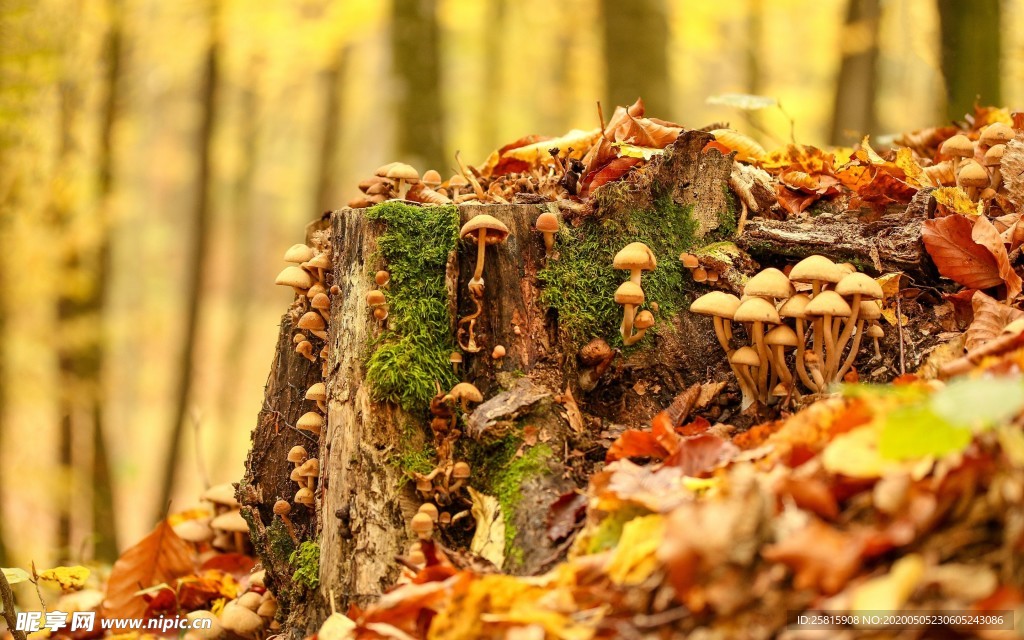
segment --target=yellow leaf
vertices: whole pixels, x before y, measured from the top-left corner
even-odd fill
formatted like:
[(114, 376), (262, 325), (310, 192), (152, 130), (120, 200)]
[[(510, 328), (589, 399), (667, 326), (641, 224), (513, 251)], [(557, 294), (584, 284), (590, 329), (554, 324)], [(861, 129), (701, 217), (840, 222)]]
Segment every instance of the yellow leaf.
[(878, 448), (880, 432), (877, 421), (838, 435), (824, 449), (821, 458), (824, 468), (831, 473), (844, 475), (856, 478), (874, 478), (882, 476), (887, 472), (901, 469), (902, 465), (882, 457)]
[(925, 563), (919, 554), (912, 554), (901, 558), (894, 563), (888, 574), (868, 580), (854, 589), (852, 595), (851, 611), (898, 611), (902, 609), (907, 600), (917, 587), (924, 573)]
[(895, 162), (896, 166), (903, 170), (907, 178), (907, 182), (912, 185), (919, 188), (931, 185), (930, 181), (924, 173), (921, 167), (914, 158), (912, 150), (907, 147), (900, 147), (897, 152)]
[(646, 161), (657, 155), (663, 155), (665, 149), (638, 146), (626, 143), (617, 142), (612, 144), (613, 147), (617, 147), (620, 156), (638, 158)]
[(883, 275), (875, 279), (878, 284), (881, 288), (883, 292), (883, 300), (890, 298), (898, 293), (902, 274), (901, 272), (896, 272), (892, 273), (884, 274)]
[(39, 579), (57, 583), (64, 592), (82, 589), (90, 573), (89, 569), (83, 566), (62, 566), (44, 571), (39, 574)]
[(655, 554), (664, 537), (665, 529), (665, 521), (661, 515), (656, 514), (632, 519), (623, 526), (621, 537), (606, 568), (606, 572), (612, 582), (617, 585), (635, 585), (644, 581), (652, 574), (659, 564)]
[(964, 190), (959, 187), (944, 187), (933, 190), (932, 195), (938, 203), (944, 206), (952, 212), (969, 217), (980, 215), (982, 211), (982, 205), (980, 201), (976, 203), (972, 201)]
[(586, 131), (574, 129), (561, 137), (524, 146), (509, 150), (504, 155), (508, 157), (539, 165), (553, 162), (548, 150), (555, 148), (564, 153), (569, 148), (573, 149), (571, 156), (579, 159), (588, 148), (594, 144), (601, 135), (601, 131), (597, 129)]
[(496, 498), (476, 491), (471, 487), (467, 487), (472, 500), (471, 512), (476, 521), (476, 528), (471, 544), (471, 551), (493, 563), (496, 567), (501, 568), (504, 561), (504, 553), (506, 528), (499, 502)]
[(2, 568), (0, 571), (2, 571), (9, 584), (13, 585), (29, 581), (31, 580), (31, 576), (24, 570), (17, 568)]

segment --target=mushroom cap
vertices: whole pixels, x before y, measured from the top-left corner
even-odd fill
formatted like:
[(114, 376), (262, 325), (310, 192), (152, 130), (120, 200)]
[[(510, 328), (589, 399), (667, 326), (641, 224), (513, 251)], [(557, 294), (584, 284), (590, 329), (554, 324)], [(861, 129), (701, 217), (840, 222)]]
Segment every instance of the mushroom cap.
[(263, 619), (255, 612), (235, 602), (230, 602), (225, 606), (220, 615), (220, 623), (223, 628), (240, 636), (248, 638), (254, 637), (263, 629)]
[(606, 341), (602, 338), (594, 338), (580, 349), (578, 355), (581, 362), (587, 366), (593, 366), (603, 361), (612, 355), (613, 351)]
[(326, 295), (327, 291), (320, 282), (315, 282), (307, 291), (307, 297), (311, 298), (311, 299), (322, 293)]
[(262, 598), (260, 594), (252, 591), (249, 591), (237, 598), (236, 603), (252, 611), (256, 611), (259, 607), (262, 601)]
[(372, 290), (367, 293), (366, 299), (368, 306), (375, 306), (386, 303), (386, 298), (383, 292), (379, 290)]
[(307, 487), (302, 487), (297, 492), (294, 499), (296, 503), (306, 505), (313, 505), (315, 500), (313, 492)]
[(389, 168), (385, 175), (388, 178), (397, 180), (414, 181), (419, 180), (419, 173), (411, 166), (404, 163), (396, 163)]
[(174, 532), (183, 540), (194, 543), (205, 542), (212, 540), (214, 534), (207, 519), (203, 518), (186, 520), (173, 526)]
[(798, 339), (794, 330), (787, 325), (783, 324), (774, 328), (765, 335), (765, 343), (774, 346), (796, 347), (798, 343)]
[(319, 435), (322, 429), (324, 422), (323, 417), (317, 412), (310, 411), (302, 415), (298, 420), (296, 424), (296, 427), (301, 430), (307, 430)]
[(632, 270), (637, 269), (648, 271), (654, 270), (657, 265), (656, 257), (649, 247), (645, 244), (641, 242), (633, 242), (622, 248), (613, 258), (613, 267), (616, 269)]
[(297, 243), (288, 248), (284, 255), (284, 261), (300, 264), (313, 258), (315, 254), (314, 250), (305, 244), (301, 243)]
[(849, 317), (852, 311), (848, 303), (839, 294), (832, 290), (827, 290), (814, 297), (804, 310), (807, 316), (818, 316), (827, 315), (835, 317)]
[(453, 477), (457, 479), (465, 479), (470, 477), (471, 473), (471, 467), (466, 461), (457, 461), (453, 467)]
[(720, 291), (712, 291), (697, 298), (690, 306), (690, 311), (695, 314), (717, 316), (731, 320), (740, 304), (740, 299), (734, 295)]
[[(271, 598), (263, 600), (255, 612), (262, 618), (272, 618), (276, 615), (278, 608), (278, 604), (276, 599)], [(271, 594), (268, 590), (265, 594)]]
[(197, 619), (210, 620), (210, 628), (196, 627), (192, 628), (185, 634), (185, 638), (192, 638), (200, 640), (216, 640), (224, 635), (224, 630), (217, 616), (211, 612), (206, 610), (196, 610), (188, 613), (185, 617), (189, 622), (194, 624)]
[(448, 186), (451, 187), (459, 187), (459, 188), (467, 186), (469, 184), (465, 177), (460, 174), (455, 174), (448, 180)]
[(274, 514), (279, 515), (288, 515), (291, 511), (291, 506), (288, 500), (280, 499), (275, 502), (273, 509)]
[(201, 495), (201, 499), (216, 504), (224, 505), (236, 510), (240, 505), (235, 496), (235, 487), (230, 483), (223, 483), (210, 487)]
[(326, 326), (323, 318), (317, 311), (309, 311), (301, 316), (297, 324), (297, 328), (313, 331), (320, 331), (324, 330)]
[(433, 530), (434, 525), (433, 520), (429, 514), (420, 511), (412, 518), (411, 525), (413, 531), (417, 533), (427, 534)]
[(756, 350), (749, 346), (745, 346), (735, 350), (730, 358), (730, 362), (737, 365), (756, 366), (760, 366), (760, 359)]
[(747, 282), (743, 291), (744, 295), (778, 298), (785, 298), (791, 296), (794, 292), (794, 288), (788, 277), (780, 270), (773, 268), (767, 268), (754, 276)]
[(775, 306), (763, 298), (757, 297), (752, 297), (742, 303), (738, 306), (732, 320), (739, 322), (764, 322), (774, 324), (779, 324), (781, 320)]
[(303, 269), (297, 266), (288, 266), (279, 273), (275, 280), (276, 285), (290, 286), (301, 289), (308, 289), (312, 284), (312, 280), (310, 274)]
[(866, 274), (858, 272), (847, 274), (836, 286), (834, 291), (840, 295), (849, 297), (857, 294), (861, 295), (862, 299), (881, 299), (884, 295), (882, 288), (875, 280)]
[(1014, 138), (1015, 132), (1011, 127), (1001, 122), (995, 122), (984, 129), (981, 134), (979, 141), (984, 145), (991, 145), (1004, 144)]
[[(317, 292), (312, 298), (310, 302), (312, 308), (320, 310), (329, 310), (331, 306), (331, 301), (328, 295), (324, 292)], [(307, 297), (309, 294), (307, 291)]]
[(308, 458), (308, 454), (305, 448), (300, 445), (297, 445), (292, 447), (289, 451), (287, 459), (290, 462), (300, 464)]
[(690, 269), (694, 269), (700, 266), (699, 258), (695, 255), (687, 252), (680, 253), (679, 259), (683, 264), (685, 268)]
[(364, 179), (358, 183), (359, 190), (365, 193), (368, 189), (378, 183), (382, 182), (382, 178), (379, 176), (371, 176), (371, 177)]
[(538, 231), (551, 233), (558, 231), (559, 227), (557, 216), (551, 212), (543, 212), (538, 216), (536, 223), (536, 228)]
[(420, 505), (417, 513), (425, 513), (430, 517), (432, 522), (436, 522), (439, 516), (439, 511), (436, 506), (432, 503), (427, 502)]
[(618, 287), (614, 295), (615, 302), (622, 305), (629, 304), (638, 305), (643, 303), (645, 299), (645, 295), (641, 287), (631, 281), (627, 280)]
[(475, 241), (482, 230), (486, 230), (486, 237), (485, 241), (487, 245), (497, 244), (504, 241), (509, 233), (509, 230), (506, 225), (492, 216), (485, 214), (478, 214), (465, 223), (460, 230), (460, 238), (472, 237)]
[(313, 384), (307, 391), (305, 395), (305, 399), (317, 401), (322, 401), (326, 400), (326, 388), (325, 383), (321, 382)]
[(460, 401), (464, 399), (470, 402), (477, 403), (482, 402), (483, 398), (481, 393), (472, 383), (464, 382), (460, 382), (452, 388), (448, 395), (455, 399)]
[(958, 134), (951, 137), (942, 143), (940, 150), (944, 155), (958, 157), (971, 157), (974, 153), (974, 146), (972, 141), (964, 134)]
[(866, 331), (866, 336), (873, 338), (880, 338), (884, 337), (884, 330), (877, 324), (871, 324)]
[(385, 270), (380, 270), (376, 272), (374, 280), (378, 286), (383, 286), (389, 283), (391, 277), (389, 272)]
[(300, 470), (298, 464), (291, 472), (289, 478), (293, 482), (300, 483), (300, 484), (304, 482), (304, 477)]
[(386, 306), (378, 306), (374, 309), (373, 314), (374, 318), (380, 321), (384, 320), (389, 316), (389, 312)]
[(778, 310), (780, 317), (788, 317), (802, 319), (806, 318), (805, 310), (811, 299), (807, 294), (799, 293), (792, 296), (781, 305)]
[(881, 315), (881, 308), (877, 302), (870, 300), (862, 300), (859, 306), (858, 318), (867, 321), (877, 320)]
[(847, 275), (846, 271), (826, 257), (819, 255), (812, 255), (802, 260), (795, 265), (788, 276), (792, 282), (808, 282), (819, 281), (835, 283)]
[(319, 253), (303, 264), (304, 267), (320, 269), (330, 269), (332, 266), (332, 262), (327, 253)]
[(773, 387), (771, 394), (776, 397), (784, 397), (788, 395), (789, 391), (784, 383), (781, 382)]
[(305, 477), (318, 477), (320, 472), (320, 467), (318, 458), (310, 458), (298, 467), (299, 473)]
[(451, 353), (449, 360), (452, 364), (458, 364), (463, 362), (463, 356), (459, 352), (455, 351)]
[(239, 510), (232, 510), (214, 518), (209, 525), (214, 529), (231, 532), (249, 532), (248, 524), (242, 516)]
[(430, 188), (435, 189), (441, 185), (442, 179), (438, 171), (430, 169), (423, 173), (421, 181)]
[(957, 176), (957, 182), (959, 186), (968, 187), (983, 187), (988, 185), (990, 180), (987, 170), (981, 164), (973, 160), (969, 160), (960, 170)]
[(503, 358), (506, 354), (506, 348), (502, 345), (496, 345), (492, 351), (492, 358), (496, 359)]
[(395, 166), (401, 163), (398, 162), (391, 162), (383, 165), (378, 168), (375, 172), (375, 176), (383, 178), (387, 177), (387, 173)]
[(986, 152), (984, 158), (984, 162), (985, 166), (996, 166), (1000, 165), (1006, 148), (1006, 144), (997, 144), (990, 147)]
[(648, 310), (644, 310), (638, 313), (634, 319), (634, 326), (638, 329), (647, 329), (653, 327), (655, 323), (654, 315)]

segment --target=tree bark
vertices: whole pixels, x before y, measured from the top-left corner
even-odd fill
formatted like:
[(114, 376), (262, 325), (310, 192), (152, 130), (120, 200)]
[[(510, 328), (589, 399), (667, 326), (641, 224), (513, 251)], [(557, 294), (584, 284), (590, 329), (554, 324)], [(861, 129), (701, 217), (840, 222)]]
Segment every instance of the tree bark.
[(437, 4), (435, 0), (392, 0), (391, 38), (392, 70), (396, 100), (396, 150), (399, 157), (416, 167), (421, 172), (429, 168), (439, 169), (450, 165), (445, 161), (440, 54), (440, 39), (437, 18)]
[(212, 154), (213, 132), (217, 116), (217, 92), (219, 81), (219, 51), (220, 47), (219, 0), (208, 0), (209, 43), (204, 61), (204, 73), (200, 90), (201, 120), (196, 142), (198, 159), (192, 225), (193, 234), (187, 266), (185, 325), (181, 359), (178, 366), (177, 394), (161, 483), (160, 498), (156, 505), (155, 520), (159, 519), (172, 495), (189, 401), (198, 345), (197, 334), (203, 294), (202, 282), (207, 270), (206, 266), (209, 241), (212, 171)]
[(947, 112), (949, 118), (957, 120), (963, 119), (964, 115), (973, 113), (973, 104), (980, 98), (981, 104), (1001, 105), (1001, 36), (1002, 30), (1000, 0), (973, 0), (967, 3), (960, 0), (938, 0), (940, 24), (942, 72), (946, 82)]
[(606, 89), (606, 113), (610, 113), (614, 106), (632, 104), (638, 97), (642, 97), (649, 113), (671, 118), (673, 114), (671, 99), (668, 63), (668, 9), (664, 0), (634, 0), (628, 3), (617, 0), (601, 0), (602, 24), (604, 39), (604, 58)]
[(881, 11), (880, 0), (848, 0), (847, 11), (841, 39), (843, 55), (837, 80), (830, 141), (833, 145), (848, 144), (860, 141), (865, 135), (874, 133), (877, 126), (876, 107), (875, 103), (877, 80), (878, 39)]

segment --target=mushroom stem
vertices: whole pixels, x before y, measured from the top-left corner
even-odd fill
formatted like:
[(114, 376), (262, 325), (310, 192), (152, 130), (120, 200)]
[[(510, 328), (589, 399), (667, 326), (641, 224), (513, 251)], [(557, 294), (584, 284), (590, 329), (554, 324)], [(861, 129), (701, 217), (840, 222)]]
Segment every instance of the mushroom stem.
[(482, 280), (482, 272), (484, 267), (487, 232), (486, 228), (481, 228), (478, 233), (478, 252), (473, 280)]
[(633, 331), (633, 324), (636, 306), (632, 304), (624, 304), (624, 317), (623, 322), (620, 328), (620, 332), (623, 339), (624, 344), (627, 345), (633, 344), (629, 340)]
[(753, 322), (753, 329), (752, 333), (753, 337), (754, 345), (757, 350), (761, 364), (758, 371), (758, 384), (756, 388), (760, 399), (767, 405), (768, 389), (768, 374), (770, 369), (769, 360), (769, 354), (764, 342), (764, 322)]
[(246, 549), (245, 544), (246, 536), (244, 532), (236, 531), (234, 534), (234, 540), (236, 552), (240, 554), (244, 554)]
[(998, 164), (993, 166), (992, 176), (991, 177), (991, 185), (992, 189), (998, 191), (1002, 185), (1001, 166)]
[(641, 285), (642, 269), (635, 268), (630, 270), (630, 281), (639, 286)]
[(752, 375), (747, 365), (735, 365), (736, 377), (742, 393), (741, 410), (745, 410), (755, 403), (757, 397), (756, 390), (756, 386)]
[(873, 338), (874, 346), (875, 358), (881, 361), (882, 357), (880, 351), (879, 339), (876, 337)]
[(856, 333), (849, 353), (842, 366), (838, 371), (835, 377), (835, 381), (841, 381), (845, 375), (851, 368), (854, 362), (862, 340), (864, 320), (861, 318), (857, 320)]
[(797, 347), (796, 362), (796, 366), (797, 372), (801, 381), (807, 388), (813, 392), (817, 390), (806, 369), (804, 357), (806, 346), (806, 338), (803, 318), (796, 318)]
[(542, 232), (546, 249), (545, 256), (550, 255), (553, 248), (554, 240), (554, 232)]
[(473, 188), (478, 198), (482, 200), (485, 198), (485, 193), (473, 174), (468, 169), (461, 159), (460, 152), (456, 151), (455, 156), (460, 172)]
[(295, 545), (298, 546), (299, 542), (292, 523), (290, 519), (285, 513), (280, 516), (285, 525), (290, 537)]
[(402, 178), (398, 178), (398, 199), (405, 199), (409, 189), (410, 185), (407, 181)]
[[(775, 365), (775, 369), (783, 382), (788, 386), (792, 384), (793, 378), (792, 374), (785, 359), (784, 348), (782, 345), (774, 345)], [(775, 384), (771, 386), (774, 388)]]
[[(848, 343), (856, 323), (858, 337), (861, 330), (862, 323), (857, 324), (862, 295), (859, 293), (854, 293), (851, 305), (851, 315), (847, 320), (844, 328), (838, 339), (836, 351), (831, 360), (827, 372), (834, 373), (838, 371), (842, 353)], [(835, 375), (834, 379), (841, 379), (841, 375)], [(856, 352), (856, 344), (850, 353)]]
[(725, 323), (723, 318), (719, 316), (713, 316), (714, 329), (719, 343), (725, 352), (730, 356), (732, 355), (733, 351), (730, 346), (725, 329)]
[(805, 358), (808, 356), (813, 356), (809, 360), (810, 373), (814, 381), (813, 390), (817, 393), (823, 392), (825, 388), (825, 383), (820, 370), (820, 361), (813, 352), (805, 352)]
[(819, 366), (823, 368), (825, 379), (829, 382), (833, 381), (829, 373), (829, 369), (828, 365), (831, 360), (836, 345), (832, 329), (832, 316), (825, 313), (822, 317), (822, 323), (824, 330), (825, 353), (826, 357), (824, 361), (819, 359)]
[[(823, 361), (822, 342), (823, 329), (822, 326), (822, 318), (818, 316), (812, 321), (813, 345), (813, 351), (820, 361)], [(812, 283), (812, 291), (811, 300), (821, 293), (821, 280), (814, 280)]]

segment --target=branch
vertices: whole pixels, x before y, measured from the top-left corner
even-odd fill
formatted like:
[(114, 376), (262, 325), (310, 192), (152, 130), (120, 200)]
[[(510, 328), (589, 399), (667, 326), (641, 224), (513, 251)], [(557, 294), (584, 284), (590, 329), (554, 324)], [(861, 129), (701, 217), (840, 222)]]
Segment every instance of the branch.
[(14, 595), (3, 571), (0, 571), (0, 598), (3, 604), (3, 615), (7, 625), (15, 640), (27, 640), (26, 634), (16, 628), (16, 619)]

